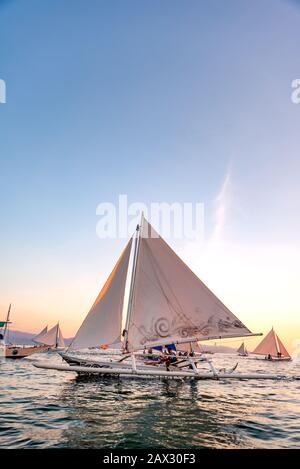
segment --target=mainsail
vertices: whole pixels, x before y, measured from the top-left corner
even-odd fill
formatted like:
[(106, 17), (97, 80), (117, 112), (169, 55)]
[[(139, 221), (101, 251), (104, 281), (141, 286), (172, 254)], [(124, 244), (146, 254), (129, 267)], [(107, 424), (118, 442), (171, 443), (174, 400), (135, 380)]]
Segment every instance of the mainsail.
[(51, 347), (65, 347), (65, 343), (64, 340), (59, 324), (57, 324), (41, 337), (40, 337), (38, 341), (35, 338), (35, 342), (40, 344), (47, 345)]
[(96, 346), (100, 346), (104, 344), (111, 345), (120, 343), (121, 339), (122, 323), (122, 313), (128, 267), (132, 242), (131, 238), (110, 275), (89, 312), (78, 331), (70, 346), (71, 349), (81, 349)]
[(147, 346), (164, 345), (172, 342), (177, 343), (221, 338), (253, 335), (249, 329), (217, 298), (175, 253), (143, 217), (137, 255), (132, 302), (129, 309), (127, 327), (127, 350), (132, 351), (141, 349)]
[(260, 355), (265, 355), (265, 356), (269, 355), (272, 357), (290, 358), (290, 356), (283, 344), (275, 332), (273, 328), (266, 336), (255, 349), (252, 353)]
[(276, 334), (278, 346), (279, 346), (280, 356), (286, 358), (291, 358), (290, 354), (288, 352), (283, 344), (279, 338), (277, 334)]
[(32, 341), (39, 344), (41, 343), (40, 340), (41, 338), (47, 334), (48, 330), (48, 326), (46, 326), (40, 333), (33, 337)]

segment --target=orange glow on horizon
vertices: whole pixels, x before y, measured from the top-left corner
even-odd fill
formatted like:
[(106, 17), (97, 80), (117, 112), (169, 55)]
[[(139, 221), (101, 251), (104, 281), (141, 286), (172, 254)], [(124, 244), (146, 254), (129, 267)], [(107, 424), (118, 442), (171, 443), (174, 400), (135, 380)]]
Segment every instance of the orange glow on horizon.
[[(300, 276), (300, 253), (291, 246), (243, 246), (228, 244), (207, 244), (187, 243), (181, 251), (175, 249), (182, 258), (219, 298), (254, 332), (268, 333), (272, 325), (291, 354), (296, 348), (295, 341), (300, 339), (300, 300), (298, 294), (298, 280)], [(15, 284), (15, 291), (8, 289), (1, 299), (1, 309), (0, 320), (5, 318), (9, 303), (12, 302), (11, 318), (12, 322), (11, 329), (37, 334), (46, 324), (50, 327), (59, 321), (65, 338), (74, 336), (98, 295), (108, 276), (116, 256), (112, 254), (112, 264), (107, 263), (100, 279), (97, 272), (83, 275), (66, 270), (50, 283), (35, 282), (35, 289), (31, 288), (31, 279), (22, 279), (22, 287)], [(234, 348), (238, 346), (241, 341), (245, 340), (246, 346), (252, 351), (262, 337), (217, 341)], [(89, 266), (85, 266), (86, 272)]]

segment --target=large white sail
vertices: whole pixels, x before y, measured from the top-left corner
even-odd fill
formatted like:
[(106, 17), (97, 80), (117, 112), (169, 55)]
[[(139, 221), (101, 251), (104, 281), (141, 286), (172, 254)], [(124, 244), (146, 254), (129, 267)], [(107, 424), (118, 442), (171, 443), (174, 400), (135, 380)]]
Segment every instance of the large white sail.
[(70, 346), (71, 349), (81, 349), (99, 346), (104, 344), (111, 345), (121, 342), (122, 320), (122, 313), (127, 273), (132, 242), (131, 238), (122, 254), (85, 319), (82, 324)]
[(59, 324), (57, 324), (48, 331), (44, 336), (40, 338), (38, 343), (52, 347), (65, 347), (65, 343), (64, 340)]
[(160, 345), (172, 342), (177, 343), (200, 340), (252, 335), (251, 331), (218, 299), (174, 252), (145, 219), (143, 218), (138, 251), (132, 303), (129, 310), (128, 331), (128, 350), (137, 350), (149, 345)]
[(41, 339), (47, 334), (48, 330), (48, 326), (46, 326), (40, 333), (35, 336), (34, 337), (32, 340), (34, 342), (38, 344), (44, 343), (40, 341), (42, 340)]

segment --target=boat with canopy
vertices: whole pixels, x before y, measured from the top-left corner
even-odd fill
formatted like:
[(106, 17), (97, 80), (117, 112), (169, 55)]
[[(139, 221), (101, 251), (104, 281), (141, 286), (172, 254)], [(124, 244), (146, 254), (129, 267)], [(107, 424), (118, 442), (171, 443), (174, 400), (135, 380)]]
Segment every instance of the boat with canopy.
[[(67, 353), (60, 354), (67, 363), (60, 365), (36, 362), (35, 367), (75, 372), (81, 375), (90, 375), (144, 378), (190, 379), (243, 378), (279, 378), (275, 375), (266, 375), (262, 373), (248, 374), (237, 373), (233, 370), (218, 372), (210, 359), (204, 359), (209, 366), (208, 371), (202, 372), (197, 368), (200, 357), (187, 356), (179, 369), (178, 363), (172, 364), (167, 368), (163, 366), (158, 367), (137, 363), (136, 357), (143, 350), (170, 344), (193, 344), (201, 341), (261, 335), (252, 333), (206, 286), (179, 257), (154, 229), (142, 214), (141, 223), (137, 227), (135, 235), (130, 239), (68, 349)], [(120, 360), (100, 361), (78, 358), (74, 352), (88, 348), (105, 346), (113, 348), (121, 342), (124, 356)], [(130, 283), (125, 295), (127, 281)]]
[(292, 359), (290, 355), (286, 349), (284, 345), (274, 330), (274, 327), (270, 331), (259, 344), (252, 353), (256, 355), (263, 355), (265, 360), (272, 361), (291, 361)]

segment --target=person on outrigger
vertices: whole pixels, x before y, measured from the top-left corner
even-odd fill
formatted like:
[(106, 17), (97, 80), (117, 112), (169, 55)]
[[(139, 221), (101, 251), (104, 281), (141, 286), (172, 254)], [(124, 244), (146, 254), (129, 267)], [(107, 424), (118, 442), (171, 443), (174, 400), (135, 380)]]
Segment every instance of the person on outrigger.
[(162, 355), (160, 359), (160, 363), (165, 363), (167, 371), (171, 371), (169, 369), (170, 364), (173, 364), (178, 361), (177, 360), (176, 352), (171, 348), (167, 348), (167, 349)]
[(168, 352), (170, 363), (175, 363), (177, 360), (176, 351), (175, 353), (174, 349), (168, 348)]
[(143, 353), (145, 357), (145, 359), (144, 364), (149, 365), (158, 365), (160, 361), (160, 357), (159, 356), (154, 354), (152, 348), (148, 348), (148, 350), (145, 349)]

